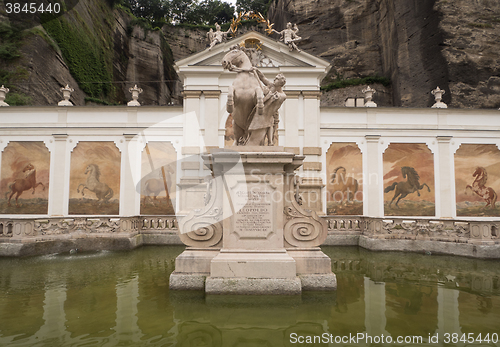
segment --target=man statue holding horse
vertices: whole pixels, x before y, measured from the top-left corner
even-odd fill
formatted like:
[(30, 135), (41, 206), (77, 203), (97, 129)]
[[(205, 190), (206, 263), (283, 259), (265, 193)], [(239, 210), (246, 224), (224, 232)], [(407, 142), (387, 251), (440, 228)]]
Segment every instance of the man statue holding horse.
[(278, 124), (279, 118), (278, 110), (286, 99), (286, 95), (283, 90), (286, 80), (283, 74), (278, 74), (273, 82), (269, 81), (260, 70), (253, 66), (245, 50), (238, 46), (233, 46), (230, 52), (225, 55), (222, 62), (224, 68), (237, 73), (236, 79), (229, 88), (226, 108), (227, 112), (232, 114), (233, 118), (233, 129), (237, 145), (257, 146), (261, 146), (265, 145), (265, 139), (268, 138), (268, 145), (274, 145), (274, 134)]

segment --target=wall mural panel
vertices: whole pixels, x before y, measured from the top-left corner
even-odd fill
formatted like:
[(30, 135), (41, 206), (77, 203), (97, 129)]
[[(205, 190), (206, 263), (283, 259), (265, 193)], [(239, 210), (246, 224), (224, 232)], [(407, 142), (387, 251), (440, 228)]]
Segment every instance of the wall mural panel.
[(10, 142), (4, 150), (2, 154), (0, 187), (2, 198), (0, 205), (0, 213), (5, 214), (48, 214), (48, 193), (50, 165), (50, 153), (43, 142), (21, 142)]
[(498, 208), (497, 197), (500, 187), (500, 151), (495, 144), (462, 144), (455, 154), (455, 174), (456, 202), (457, 216), (500, 216), (500, 211)]
[(145, 147), (142, 153), (141, 166), (141, 198), (140, 213), (147, 215), (175, 215), (176, 167), (176, 161), (177, 155), (173, 145), (169, 142), (149, 142)]
[(327, 175), (327, 215), (363, 215), (362, 166), (362, 154), (356, 143), (352, 143), (332, 143), (326, 155)]
[(70, 180), (69, 201), (69, 214), (100, 215), (119, 215), (120, 183), (121, 153), (113, 142), (98, 142), (80, 141), (74, 149), (71, 155)]
[(384, 199), (385, 215), (390, 216), (435, 216), (435, 211), (434, 166), (434, 159), (433, 154), (426, 144), (420, 143), (391, 143), (383, 154), (384, 190)]

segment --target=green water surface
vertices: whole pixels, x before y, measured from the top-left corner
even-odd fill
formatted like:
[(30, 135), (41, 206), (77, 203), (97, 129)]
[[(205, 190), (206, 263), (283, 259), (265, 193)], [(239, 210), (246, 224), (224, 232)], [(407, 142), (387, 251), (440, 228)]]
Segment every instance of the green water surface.
[[(324, 252), (332, 258), (332, 270), (337, 274), (338, 290), (334, 293), (304, 293), (300, 296), (206, 296), (201, 292), (169, 292), (168, 277), (174, 269), (175, 257), (184, 250), (181, 246), (155, 247), (150, 246), (127, 252), (107, 252), (67, 254), (15, 259), (0, 259), (0, 346), (235, 346), (239, 347), (262, 346), (411, 346), (500, 346), (500, 261), (469, 259), (458, 257), (416, 254), (371, 252), (355, 247), (323, 247)], [(388, 344), (387, 336), (394, 340)], [(395, 340), (402, 336), (401, 344)]]

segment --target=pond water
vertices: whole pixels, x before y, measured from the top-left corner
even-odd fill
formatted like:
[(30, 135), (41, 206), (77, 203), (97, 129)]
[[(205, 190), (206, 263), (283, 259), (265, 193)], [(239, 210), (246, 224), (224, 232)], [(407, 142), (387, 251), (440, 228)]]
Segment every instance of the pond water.
[(337, 293), (304, 293), (300, 296), (257, 297), (251, 296), (206, 296), (200, 292), (173, 292), (168, 289), (169, 274), (174, 270), (175, 257), (184, 250), (181, 246), (157, 247), (150, 246), (127, 252), (108, 252), (56, 255), (17, 259), (0, 259), (0, 346), (242, 346), (350, 345), (363, 346), (398, 345), (465, 346), (478, 345), (497, 346), (500, 332), (500, 261), (469, 259), (458, 257), (416, 254), (371, 252), (355, 247), (323, 247), (324, 252), (332, 258), (332, 267), (338, 278)]

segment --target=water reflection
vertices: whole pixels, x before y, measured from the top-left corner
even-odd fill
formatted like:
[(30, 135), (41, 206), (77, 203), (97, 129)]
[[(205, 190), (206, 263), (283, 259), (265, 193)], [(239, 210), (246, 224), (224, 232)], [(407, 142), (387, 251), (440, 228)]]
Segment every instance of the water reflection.
[(19, 346), (119, 345), (186, 346), (293, 346), (291, 336), (320, 336), (325, 333), (335, 336), (363, 333), (373, 336), (399, 336), (418, 335), (426, 338), (430, 335), (450, 333), (497, 334), (500, 320), (500, 262), (442, 256), (396, 253), (376, 253), (357, 248), (324, 247), (324, 252), (332, 258), (332, 267), (338, 278), (338, 291), (334, 293), (307, 293), (294, 297), (206, 296), (200, 292), (169, 292), (168, 277), (174, 269), (175, 257), (182, 252), (183, 247), (145, 247), (131, 252), (105, 252), (71, 255), (58, 255), (20, 259), (0, 259), (0, 345)]

